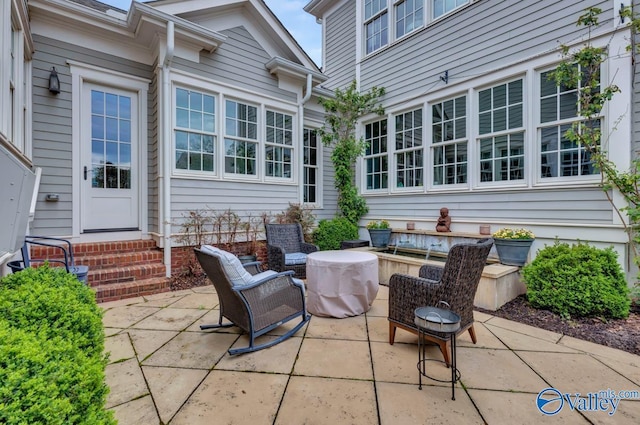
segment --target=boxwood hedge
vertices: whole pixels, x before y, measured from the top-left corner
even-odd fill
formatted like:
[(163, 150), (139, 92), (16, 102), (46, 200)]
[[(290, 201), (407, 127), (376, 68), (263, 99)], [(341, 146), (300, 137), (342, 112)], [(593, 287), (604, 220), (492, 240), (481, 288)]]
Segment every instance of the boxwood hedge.
[(96, 303), (93, 291), (64, 270), (44, 266), (37, 269), (28, 269), (6, 277), (0, 280), (0, 424), (116, 424), (111, 412), (104, 409), (108, 388), (104, 381), (104, 372), (108, 358), (103, 354), (104, 334), (101, 321), (102, 313)]
[(554, 245), (548, 246), (538, 251), (536, 258), (522, 270), (527, 289), (527, 297), (532, 306), (550, 310), (564, 317), (599, 316), (613, 318), (626, 318), (629, 314), (630, 304), (629, 291), (623, 272), (617, 260), (617, 253), (611, 248), (600, 249), (584, 243), (570, 245), (556, 241)]

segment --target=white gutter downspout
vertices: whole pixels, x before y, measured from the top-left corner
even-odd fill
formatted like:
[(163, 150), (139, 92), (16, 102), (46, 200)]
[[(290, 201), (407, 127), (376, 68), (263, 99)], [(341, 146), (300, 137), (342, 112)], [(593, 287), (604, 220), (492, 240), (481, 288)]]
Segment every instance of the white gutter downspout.
[(164, 177), (162, 181), (162, 189), (164, 202), (162, 206), (163, 212), (164, 263), (166, 268), (166, 277), (171, 277), (171, 249), (172, 245), (171, 240), (171, 181), (170, 179), (172, 166), (170, 150), (171, 142), (171, 131), (170, 118), (171, 114), (170, 93), (171, 88), (170, 83), (169, 73), (174, 53), (174, 22), (168, 20), (167, 25), (167, 42), (165, 56), (162, 68), (163, 81), (162, 84), (162, 145), (164, 153), (163, 158)]
[(306, 91), (303, 97), (300, 102), (299, 107), (299, 130), (301, 145), (301, 153), (299, 156), (301, 159), (299, 169), (300, 180), (301, 184), (299, 186), (299, 194), (300, 204), (302, 204), (304, 200), (304, 160), (303, 162), (304, 154), (304, 104), (310, 99), (312, 91), (312, 74), (308, 72), (306, 82)]

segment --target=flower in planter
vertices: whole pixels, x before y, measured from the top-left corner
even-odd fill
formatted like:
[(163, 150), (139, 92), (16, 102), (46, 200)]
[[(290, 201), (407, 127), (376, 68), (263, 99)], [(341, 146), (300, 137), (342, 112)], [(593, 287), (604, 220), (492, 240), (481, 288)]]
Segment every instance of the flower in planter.
[(501, 228), (501, 229), (493, 233), (493, 237), (497, 239), (534, 239), (535, 237), (534, 233), (528, 229), (520, 228), (516, 229), (508, 228)]
[(367, 223), (366, 228), (369, 229), (389, 229), (390, 225), (388, 221), (386, 220), (381, 220), (379, 221), (371, 221)]

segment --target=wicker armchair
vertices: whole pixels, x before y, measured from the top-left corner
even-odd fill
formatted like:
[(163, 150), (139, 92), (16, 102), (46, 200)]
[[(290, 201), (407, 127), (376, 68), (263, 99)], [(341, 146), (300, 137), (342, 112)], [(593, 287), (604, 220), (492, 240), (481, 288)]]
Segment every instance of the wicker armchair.
[(305, 242), (301, 226), (298, 222), (293, 224), (266, 224), (265, 227), (269, 268), (281, 272), (291, 270), (295, 272), (295, 277), (302, 279), (306, 279), (306, 255), (310, 253), (318, 251), (318, 246)]
[[(259, 262), (248, 263), (243, 266), (237, 258), (231, 254), (205, 245), (200, 249), (194, 249), (196, 257), (215, 288), (219, 299), (219, 324), (201, 325), (202, 330), (237, 326), (249, 335), (249, 346), (228, 350), (230, 355), (251, 352), (270, 347), (290, 337), (308, 322), (310, 318), (306, 310), (304, 283), (297, 279), (292, 278), (292, 272), (278, 273), (271, 271), (260, 272)], [(255, 339), (281, 325), (299, 317), (302, 321), (282, 335), (259, 345), (255, 345)], [(223, 317), (232, 322), (223, 324)]]
[[(394, 344), (396, 327), (417, 334), (417, 328), (414, 322), (414, 312), (416, 308), (423, 306), (436, 306), (439, 301), (446, 301), (450, 306), (451, 310), (461, 316), (461, 327), (457, 335), (468, 330), (474, 345), (476, 341), (476, 336), (473, 324), (473, 303), (478, 284), (490, 250), (493, 244), (493, 239), (487, 238), (474, 243), (457, 244), (451, 247), (444, 268), (429, 265), (425, 265), (420, 268), (419, 277), (402, 274), (395, 274), (391, 276), (389, 283), (389, 343)], [(438, 344), (446, 363), (450, 364), (450, 343), (448, 335), (435, 332), (428, 332), (426, 338)]]

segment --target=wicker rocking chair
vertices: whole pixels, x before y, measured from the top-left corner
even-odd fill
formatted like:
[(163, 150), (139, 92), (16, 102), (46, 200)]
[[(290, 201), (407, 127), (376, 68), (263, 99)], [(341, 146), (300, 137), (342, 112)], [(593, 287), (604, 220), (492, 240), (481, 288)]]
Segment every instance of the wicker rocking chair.
[(296, 278), (306, 279), (306, 255), (310, 253), (318, 251), (318, 246), (305, 242), (301, 226), (298, 222), (293, 224), (266, 224), (265, 228), (267, 244), (268, 263), (270, 268), (279, 272), (283, 272), (289, 270), (294, 270)]
[[(294, 334), (309, 321), (311, 316), (307, 315), (303, 282), (292, 278), (293, 272), (277, 273), (273, 271), (260, 272), (258, 261), (243, 265), (233, 254), (208, 246), (204, 246), (200, 249), (195, 248), (195, 254), (201, 266), (215, 287), (220, 303), (220, 315), (218, 324), (202, 325), (201, 330), (237, 326), (249, 335), (250, 342), (247, 347), (227, 350), (232, 355), (251, 352), (270, 347), (283, 341)], [(283, 335), (257, 346), (254, 339), (299, 316), (302, 321)], [(232, 322), (223, 324), (223, 317)]]
[[(420, 269), (418, 277), (402, 274), (395, 274), (391, 276), (389, 283), (389, 343), (394, 344), (396, 327), (414, 333), (418, 333), (414, 320), (414, 312), (416, 308), (423, 306), (436, 306), (441, 301), (447, 302), (453, 312), (461, 316), (461, 326), (456, 336), (468, 330), (474, 345), (477, 341), (473, 323), (473, 303), (477, 288), (490, 250), (493, 244), (493, 239), (487, 238), (474, 243), (457, 244), (451, 247), (444, 268), (424, 264)], [(425, 338), (438, 344), (447, 365), (450, 365), (450, 342), (448, 334), (444, 334), (428, 331)]]

